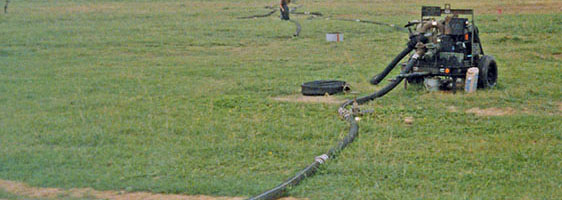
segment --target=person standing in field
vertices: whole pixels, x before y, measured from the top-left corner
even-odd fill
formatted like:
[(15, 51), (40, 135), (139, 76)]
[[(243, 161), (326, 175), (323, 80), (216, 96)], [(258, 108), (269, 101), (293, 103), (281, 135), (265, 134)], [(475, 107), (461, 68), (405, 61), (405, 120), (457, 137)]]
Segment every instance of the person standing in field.
[(292, 1), (290, 0), (280, 0), (280, 5), (281, 19), (283, 20), (287, 20), (291, 19), (289, 17), (289, 11), (288, 4)]

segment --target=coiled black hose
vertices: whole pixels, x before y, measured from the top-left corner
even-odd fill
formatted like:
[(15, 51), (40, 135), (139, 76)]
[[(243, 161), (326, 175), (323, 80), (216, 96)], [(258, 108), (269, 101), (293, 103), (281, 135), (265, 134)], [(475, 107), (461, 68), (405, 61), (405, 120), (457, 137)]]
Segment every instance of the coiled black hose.
[[(352, 112), (344, 116), (344, 117), (350, 124), (349, 132), (336, 146), (332, 148), (325, 154), (316, 157), (314, 162), (299, 172), (294, 176), (277, 186), (256, 196), (249, 198), (249, 200), (262, 200), (275, 199), (281, 197), (286, 191), (288, 187), (296, 186), (307, 177), (314, 175), (320, 165), (324, 163), (329, 159), (335, 158), (346, 146), (353, 142), (356, 137), (357, 137), (359, 128), (354, 116)], [(393, 82), (380, 90), (368, 96), (361, 97), (356, 100), (358, 104), (363, 104), (367, 102), (383, 96), (397, 86), (405, 77), (399, 75)], [(417, 61), (417, 53), (409, 61), (404, 69), (399, 73), (402, 75), (409, 72)], [(344, 109), (355, 101), (349, 100), (340, 106), (340, 109)]]

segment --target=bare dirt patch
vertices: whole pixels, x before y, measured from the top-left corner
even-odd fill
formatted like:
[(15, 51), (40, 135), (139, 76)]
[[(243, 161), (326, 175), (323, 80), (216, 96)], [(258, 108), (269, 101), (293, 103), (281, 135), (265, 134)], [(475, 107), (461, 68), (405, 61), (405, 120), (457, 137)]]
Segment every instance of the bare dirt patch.
[(288, 96), (274, 97), (270, 98), (276, 101), (288, 102), (301, 103), (316, 103), (335, 104), (340, 104), (344, 102), (346, 100), (340, 100), (333, 96), (312, 96), (294, 95), (290, 95)]
[(504, 108), (496, 108), (494, 107), (490, 108), (482, 109), (475, 107), (476, 108), (472, 108), (465, 111), (467, 113), (472, 113), (477, 115), (478, 116), (498, 116), (513, 115), (515, 112), (515, 110), (511, 108), (508, 107)]
[(447, 109), (449, 112), (458, 112), (458, 108), (455, 106), (448, 106)]
[[(558, 115), (562, 112), (562, 102), (557, 102), (554, 110), (550, 110), (546, 112), (542, 111), (544, 112), (528, 109), (530, 108), (524, 107), (514, 109), (510, 107), (500, 108), (495, 107), (482, 109), (477, 107), (471, 108), (463, 112), (468, 113), (474, 114), (478, 116), (506, 116), (519, 114), (528, 115), (538, 115), (542, 116), (547, 115), (549, 116)], [(452, 112), (454, 113), (459, 112), (459, 108), (455, 106), (448, 106), (447, 109), (448, 112)]]
[[(93, 198), (100, 199), (123, 200), (159, 200), (163, 199), (170, 200), (241, 200), (245, 197), (219, 197), (200, 195), (188, 195), (166, 194), (157, 194), (146, 192), (137, 192), (115, 191), (99, 191), (89, 188), (72, 189), (66, 190), (58, 188), (41, 188), (28, 186), (27, 184), (12, 181), (0, 180), (0, 189), (2, 189), (9, 193), (19, 196), (23, 196), (33, 198), (51, 198), (55, 199), (67, 197), (80, 198)], [(298, 200), (295, 198), (287, 197), (282, 200)]]
[(558, 60), (562, 60), (562, 53), (556, 53), (552, 54), (554, 58)]
[(0, 180), (0, 188), (6, 191), (6, 192), (11, 193), (16, 195), (20, 195), (34, 198), (38, 198), (42, 197), (47, 198), (52, 198), (56, 197), (61, 190), (60, 190), (56, 188), (45, 188), (39, 189), (30, 187), (22, 183), (19, 183), (11, 181)]

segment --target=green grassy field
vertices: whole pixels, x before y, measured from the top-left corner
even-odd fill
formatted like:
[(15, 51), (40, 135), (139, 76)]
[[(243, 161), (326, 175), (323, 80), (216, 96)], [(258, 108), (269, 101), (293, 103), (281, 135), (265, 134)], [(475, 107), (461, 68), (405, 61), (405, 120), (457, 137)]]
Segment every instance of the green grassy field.
[[(263, 6), (274, 5), (276, 1), (223, 0), (155, 1), (77, 1), (12, 1), (7, 14), (0, 14), (0, 179), (25, 182), (33, 186), (66, 188), (89, 187), (101, 190), (149, 191), (159, 193), (200, 194), (222, 196), (251, 196), (277, 185), (325, 152), (347, 133), (348, 124), (337, 117), (337, 104), (309, 104), (273, 101), (271, 97), (299, 94), (302, 82), (320, 79), (342, 79), (363, 95), (380, 88), (368, 85), (368, 79), (380, 71), (405, 45), (408, 35), (385, 26), (292, 16), (304, 26), (300, 37), (291, 38), (295, 25), (278, 19), (277, 14), (267, 18), (242, 20), (235, 17), (267, 13)], [(475, 8), (485, 52), (495, 56), (499, 64), (499, 84), (495, 89), (479, 91), (475, 94), (428, 93), (421, 87), (398, 88), (382, 98), (363, 107), (376, 109), (376, 115), (362, 118), (359, 138), (335, 160), (322, 167), (318, 174), (289, 191), (289, 196), (322, 199), (562, 199), (562, 193), (562, 67), (562, 15), (559, 2), (481, 1), (453, 3), (453, 8)], [(415, 1), (301, 1), (300, 11), (319, 11), (329, 16), (368, 19), (401, 25), (419, 17), (420, 5), (444, 5), (444, 1), (419, 2)], [(478, 116), (465, 111), (474, 108), (495, 108), (511, 111), (502, 116)], [(342, 31), (346, 40), (338, 45), (325, 42), (324, 33)], [(413, 126), (403, 124), (403, 117), (414, 117)], [(496, 14), (496, 8), (504, 8), (501, 16)], [(16, 198), (2, 192), (3, 198)], [(346, 100), (354, 95), (337, 97)]]

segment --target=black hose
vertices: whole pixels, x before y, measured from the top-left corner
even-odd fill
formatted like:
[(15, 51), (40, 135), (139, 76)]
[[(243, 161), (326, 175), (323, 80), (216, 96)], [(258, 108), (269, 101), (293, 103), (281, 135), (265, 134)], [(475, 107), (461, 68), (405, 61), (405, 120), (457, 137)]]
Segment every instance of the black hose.
[(320, 17), (324, 15), (323, 14), (319, 12), (291, 12), (291, 14), (300, 15), (311, 15), (316, 17)]
[(387, 26), (391, 27), (398, 31), (405, 31), (408, 30), (399, 26), (395, 26), (394, 24), (390, 24), (382, 22), (367, 20), (357, 19), (353, 19), (337, 18), (333, 18), (331, 19), (342, 21), (356, 22), (372, 24), (378, 25)]
[[(265, 6), (266, 9), (271, 9), (271, 11), (265, 14), (258, 15), (254, 15), (242, 17), (238, 17), (237, 19), (245, 19), (258, 18), (271, 16), (273, 14), (277, 11), (277, 8), (273, 6)], [(301, 5), (299, 5), (299, 6), (291, 8), (290, 11), (290, 13), (301, 14), (301, 13), (294, 12), (299, 8), (303, 6)], [(320, 15), (321, 17), (321, 14)]]
[(347, 135), (338, 143), (338, 145), (330, 149), (326, 154), (327, 156), (331, 159), (335, 158), (338, 154), (340, 152), (349, 144), (352, 143), (358, 134), (359, 127), (356, 121), (352, 115), (349, 116), (345, 118), (347, 119), (347, 120), (350, 124), (350, 128)]
[(391, 63), (389, 63), (387, 67), (380, 73), (371, 79), (370, 82), (371, 84), (376, 85), (380, 83), (394, 68), (400, 60), (413, 50), (413, 47), (409, 45), (408, 47), (404, 49), (401, 53), (394, 58)]
[(277, 11), (276, 9), (272, 9), (272, 11), (268, 12), (270, 13), (259, 15), (255, 15), (243, 17), (238, 17), (238, 19), (248, 19), (255, 18), (266, 17), (270, 16), (276, 12)]
[(317, 168), (320, 164), (319, 162), (315, 161), (314, 162), (299, 172), (294, 176), (290, 178), (281, 184), (261, 194), (251, 198), (248, 200), (264, 200), (275, 199), (283, 196), (287, 188), (287, 187), (294, 186), (300, 183), (305, 177), (310, 176), (316, 172)]
[(349, 86), (345, 81), (333, 80), (315, 80), (317, 81), (306, 82), (301, 85), (301, 93), (306, 96), (323, 96), (327, 94), (332, 95), (343, 92), (346, 92), (350, 90)]
[[(334, 18), (329, 17), (325, 19), (330, 19), (342, 21), (356, 22), (372, 24), (379, 25), (388, 26), (393, 28), (398, 31), (405, 31), (406, 29), (395, 25), (382, 22), (367, 20), (358, 19), (354, 19)], [(290, 13), (292, 14), (299, 15), (310, 15), (314, 17), (321, 17), (324, 15), (320, 12), (297, 12), (295, 11), (299, 8), (303, 6), (301, 4), (300, 6), (294, 7), (290, 9)], [(277, 11), (275, 7), (269, 6), (264, 7), (267, 9), (271, 9), (273, 10), (268, 13), (259, 15), (255, 15), (242, 17), (238, 17), (238, 19), (247, 19), (265, 17), (271, 16), (273, 14)]]
[[(248, 19), (257, 18), (266, 17), (270, 16), (276, 12), (277, 12), (277, 9), (273, 7), (267, 6), (265, 7), (268, 9), (273, 9), (268, 13), (260, 15), (255, 15), (242, 17), (238, 17), (238, 19)], [(296, 21), (292, 20), (288, 20), (292, 22), (296, 25), (296, 30), (294, 34), (292, 35), (295, 37), (299, 36), (300, 33), (302, 29), (301, 25)], [(295, 12), (297, 8), (301, 7), (300, 6), (292, 8), (291, 12)], [(301, 13), (296, 13), (299, 14)], [(321, 14), (320, 15), (321, 17)]]
[[(417, 59), (413, 58), (411, 59), (410, 59), (406, 66), (396, 78), (392, 82), (392, 83), (387, 85), (380, 90), (370, 95), (358, 98), (356, 100), (358, 104), (363, 104), (370, 101), (383, 96), (393, 89), (404, 79), (403, 75), (411, 71), (414, 65), (417, 61)], [(341, 108), (343, 108), (352, 104), (354, 100), (348, 100), (348, 101), (343, 104), (342, 104)]]
[(329, 159), (335, 158), (340, 151), (341, 151), (357, 137), (359, 128), (353, 116), (349, 116), (345, 119), (350, 123), (350, 127), (348, 135), (334, 147), (330, 149), (327, 153), (316, 157), (314, 162), (309, 165), (299, 172), (294, 176), (288, 179), (284, 182), (273, 188), (256, 196), (250, 198), (247, 200), (263, 200), (276, 199), (283, 196), (287, 189), (287, 188), (298, 185), (302, 180), (315, 174), (319, 166), (324, 163)]
[(376, 85), (380, 83), (392, 70), (402, 58), (406, 56), (408, 53), (414, 49), (417, 43), (424, 43), (424, 44), (428, 42), (428, 38), (422, 35), (411, 35), (410, 38), (409, 42), (407, 43), (407, 47), (398, 55), (394, 58), (394, 59), (382, 72), (371, 79), (370, 82), (371, 84)]
[[(357, 22), (374, 24), (379, 25), (389, 26), (394, 28), (395, 29), (400, 31), (404, 30), (406, 30), (401, 27), (395, 26), (392, 24), (388, 24), (386, 23), (373, 21), (356, 19), (350, 19), (332, 18), (335, 20), (346, 21)], [(269, 9), (273, 9), (268, 13), (260, 15), (255, 15), (242, 17), (238, 17), (238, 19), (247, 19), (265, 17), (271, 16), (273, 14), (278, 10), (271, 6), (266, 6), (265, 8)], [(323, 14), (319, 12), (297, 12), (295, 11), (303, 5), (301, 5), (290, 9), (290, 13), (300, 15), (310, 15), (314, 17), (318, 17), (323, 16)], [(289, 20), (292, 22), (296, 25), (296, 30), (294, 34), (292, 35), (295, 37), (299, 36), (300, 33), (302, 28), (300, 24), (293, 20)], [(384, 76), (390, 72), (394, 66), (393, 67), (389, 69), (385, 69), (386, 72), (388, 70)], [(378, 80), (375, 85), (382, 80), (383, 77)], [(403, 56), (396, 62), (397, 63)], [(329, 19), (331, 18), (326, 18)]]
[(295, 37), (299, 36), (299, 35), (301, 31), (301, 26), (297, 21), (293, 20), (288, 20), (292, 22), (296, 25), (296, 30), (294, 34), (292, 35)]
[[(329, 159), (333, 159), (357, 137), (359, 128), (353, 112), (348, 113), (343, 116), (350, 123), (350, 127), (348, 133), (337, 145), (332, 148), (325, 154), (316, 157), (313, 163), (309, 165), (292, 177), (275, 187), (256, 196), (249, 198), (249, 200), (261, 200), (276, 199), (284, 195), (288, 188), (298, 185), (303, 180), (307, 177), (313, 176), (317, 171), (319, 166), (325, 163)], [(406, 66), (391, 84), (389, 84), (373, 94), (356, 99), (355, 101), (349, 100), (341, 105), (338, 111), (343, 110), (354, 102), (359, 104), (363, 104), (385, 95), (397, 86), (404, 78), (404, 74), (408, 73), (413, 67), (417, 60), (418, 55), (416, 53), (409, 61)], [(415, 45), (419, 42), (423, 42), (427, 40), (427, 38), (420, 36), (412, 36), (408, 44), (408, 47), (401, 52), (387, 67), (384, 71), (373, 79), (370, 83), (378, 84), (396, 65), (401, 59), (414, 49)], [(366, 23), (394, 26), (387, 24), (378, 22), (361, 20), (354, 20)], [(294, 36), (298, 36), (301, 30), (300, 24), (293, 20), (289, 20), (297, 25), (297, 29)], [(272, 15), (275, 11), (274, 9), (272, 12), (265, 15), (266, 16)], [(351, 21), (353, 20), (342, 19), (338, 19), (336, 20)], [(259, 16), (244, 17), (248, 18), (261, 17)]]
[[(316, 157), (314, 162), (299, 172), (294, 176), (277, 186), (256, 196), (249, 198), (249, 200), (262, 200), (275, 199), (281, 197), (286, 191), (288, 187), (297, 186), (304, 178), (314, 175), (320, 165), (325, 163), (329, 159), (333, 159), (358, 136), (359, 127), (354, 117), (353, 112), (344, 116), (345, 118), (350, 124), (349, 132), (336, 146), (332, 148), (325, 154)], [(414, 56), (408, 63), (405, 68), (401, 71), (400, 75), (396, 77), (395, 81), (376, 92), (370, 95), (362, 97), (356, 100), (358, 104), (363, 104), (367, 102), (383, 96), (393, 89), (404, 79), (403, 75), (409, 72), (417, 61), (417, 56)], [(344, 109), (353, 103), (353, 100), (349, 100), (340, 106), (340, 109)]]
[(327, 160), (336, 157), (338, 153), (346, 147), (350, 143), (354, 140), (358, 133), (358, 126), (356, 120), (349, 116), (347, 120), (350, 122), (350, 129), (348, 135), (336, 146), (329, 150), (326, 154), (316, 157), (314, 162), (283, 183), (270, 190), (267, 191), (257, 196), (250, 198), (250, 200), (258, 200), (273, 199), (281, 197), (284, 193), (288, 187), (295, 186), (299, 184), (303, 180), (307, 177), (314, 175), (320, 165), (324, 163)]

